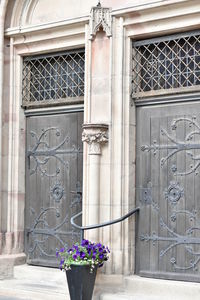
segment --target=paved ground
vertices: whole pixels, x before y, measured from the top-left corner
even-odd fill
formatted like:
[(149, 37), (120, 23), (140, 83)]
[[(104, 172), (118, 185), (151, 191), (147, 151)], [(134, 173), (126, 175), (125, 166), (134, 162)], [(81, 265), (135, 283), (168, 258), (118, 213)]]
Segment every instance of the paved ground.
[(29, 300), (70, 300), (68, 292), (66, 279), (65, 274), (58, 269), (49, 268), (32, 266), (26, 265), (16, 266), (14, 269), (14, 279), (0, 280), (0, 300), (22, 300), (20, 299)]
[[(0, 300), (65, 300), (70, 300), (65, 273), (59, 270), (60, 269), (42, 267), (32, 266), (25, 264), (18, 266), (14, 267), (14, 278), (4, 280), (0, 280)], [(114, 275), (110, 275), (109, 277), (105, 277), (98, 274), (95, 285), (93, 296), (93, 300), (99, 300), (102, 292), (110, 292), (110, 286), (115, 282), (114, 292), (116, 293), (121, 283), (121, 277), (119, 278)]]

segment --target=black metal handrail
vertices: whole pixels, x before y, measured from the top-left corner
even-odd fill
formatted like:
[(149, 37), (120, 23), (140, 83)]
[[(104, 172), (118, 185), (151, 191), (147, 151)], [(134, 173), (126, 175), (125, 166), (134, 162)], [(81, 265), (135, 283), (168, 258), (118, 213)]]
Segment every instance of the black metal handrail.
[(105, 222), (98, 224), (86, 226), (82, 226), (78, 225), (74, 222), (75, 219), (82, 215), (82, 212), (80, 212), (72, 217), (71, 220), (71, 224), (76, 228), (81, 230), (81, 239), (85, 238), (84, 237), (84, 231), (86, 230), (95, 229), (103, 227), (110, 225), (112, 225), (123, 221), (140, 210), (140, 207), (138, 207), (132, 210), (128, 213), (121, 217), (111, 221)]

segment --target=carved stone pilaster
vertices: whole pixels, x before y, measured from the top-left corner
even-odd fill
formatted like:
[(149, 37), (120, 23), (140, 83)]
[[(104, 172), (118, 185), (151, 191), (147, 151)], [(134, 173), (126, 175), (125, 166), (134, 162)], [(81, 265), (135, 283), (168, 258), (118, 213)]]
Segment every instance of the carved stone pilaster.
[(109, 8), (101, 7), (101, 6), (100, 2), (96, 7), (92, 7), (91, 11), (90, 24), (90, 39), (94, 39), (95, 36), (98, 30), (101, 28), (103, 29), (108, 37), (110, 37), (112, 36), (112, 32), (111, 27), (112, 27), (111, 22), (112, 24), (111, 12), (111, 8)]
[(83, 127), (82, 137), (82, 141), (87, 143), (89, 146), (89, 155), (100, 155), (101, 153), (101, 149), (102, 145), (108, 142), (108, 125), (104, 124), (84, 124)]

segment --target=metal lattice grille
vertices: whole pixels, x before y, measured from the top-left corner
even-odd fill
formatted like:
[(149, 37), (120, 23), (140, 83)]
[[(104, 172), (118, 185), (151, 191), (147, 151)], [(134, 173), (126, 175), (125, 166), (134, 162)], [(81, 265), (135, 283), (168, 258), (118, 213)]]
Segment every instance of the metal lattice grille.
[(47, 104), (68, 103), (70, 100), (77, 101), (83, 100), (84, 92), (84, 76), (85, 54), (84, 50), (73, 51), (42, 56), (28, 57), (24, 58), (23, 67), (22, 92), (23, 106), (27, 107)]
[(160, 94), (189, 91), (195, 89), (200, 89), (200, 35), (194, 35), (182, 36), (177, 36), (165, 38), (133, 43), (133, 97), (138, 98)]

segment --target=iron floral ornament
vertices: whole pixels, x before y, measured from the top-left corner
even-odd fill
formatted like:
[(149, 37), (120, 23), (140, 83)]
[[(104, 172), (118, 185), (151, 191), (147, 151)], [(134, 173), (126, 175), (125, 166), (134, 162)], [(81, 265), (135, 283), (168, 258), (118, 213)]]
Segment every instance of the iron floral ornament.
[(64, 188), (60, 183), (56, 183), (51, 189), (51, 195), (54, 200), (59, 203), (62, 198), (63, 198), (64, 194)]
[(164, 195), (165, 193), (165, 198), (169, 201), (170, 201), (171, 204), (176, 205), (180, 199), (184, 194), (184, 190), (180, 185), (179, 183), (175, 182), (170, 182), (170, 184), (167, 189), (166, 188)]
[[(183, 140), (176, 139), (175, 134), (168, 133), (165, 129), (161, 129), (161, 133), (166, 139), (167, 144), (158, 144), (156, 140), (150, 145), (143, 145), (141, 148), (142, 151), (146, 151), (148, 152), (152, 151), (155, 156), (158, 151), (167, 150), (168, 154), (164, 157), (161, 158), (160, 162), (162, 167), (166, 164), (168, 160), (174, 157), (181, 152), (186, 152), (186, 155), (191, 159), (191, 165), (186, 167), (186, 169), (182, 171), (178, 170), (178, 166), (174, 164), (171, 167), (171, 171), (176, 175), (180, 175), (180, 176), (192, 174), (193, 173), (198, 174), (198, 170), (200, 166), (200, 154), (194, 154), (194, 150), (200, 150), (200, 141), (194, 142), (194, 136), (200, 136), (200, 127), (196, 120), (196, 116), (190, 118), (182, 117), (176, 119), (172, 122), (171, 127), (172, 131), (176, 131), (178, 127), (182, 124), (182, 126), (186, 126), (187, 123), (191, 129), (185, 136)], [(192, 152), (193, 149), (193, 154)]]

